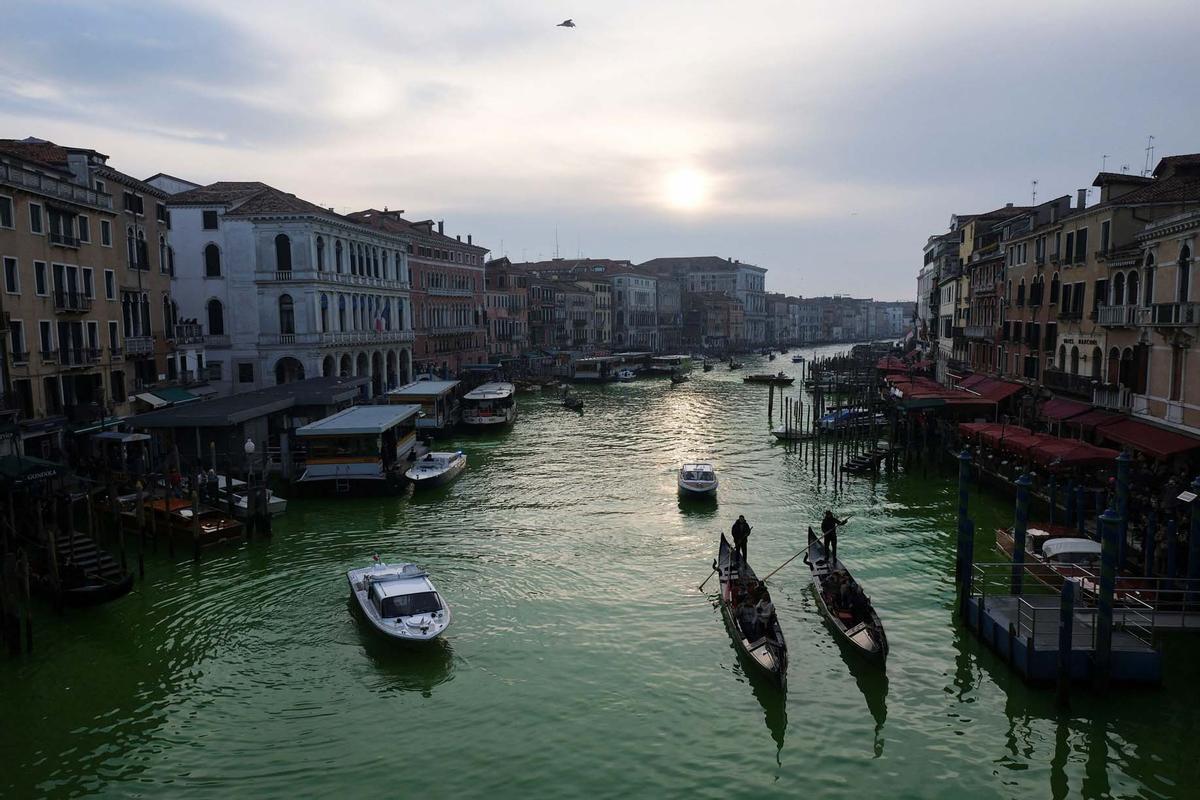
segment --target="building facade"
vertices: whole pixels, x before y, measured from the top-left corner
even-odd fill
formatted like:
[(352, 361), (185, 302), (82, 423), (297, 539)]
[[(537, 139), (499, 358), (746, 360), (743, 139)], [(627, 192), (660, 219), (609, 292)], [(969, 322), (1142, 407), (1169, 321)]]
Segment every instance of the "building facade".
[(522, 355), (529, 348), (529, 327), (528, 312), (529, 294), (527, 273), (516, 269), (508, 259), (503, 257), (485, 263), (485, 294), (489, 360), (495, 363)]

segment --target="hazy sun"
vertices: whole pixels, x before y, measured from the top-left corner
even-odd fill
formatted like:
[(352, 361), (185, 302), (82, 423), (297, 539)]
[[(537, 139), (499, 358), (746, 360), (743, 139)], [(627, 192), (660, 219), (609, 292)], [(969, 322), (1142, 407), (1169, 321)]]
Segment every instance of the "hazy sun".
[(704, 206), (708, 200), (709, 182), (707, 176), (694, 168), (681, 168), (667, 175), (664, 186), (666, 202), (670, 207), (681, 210), (695, 210)]

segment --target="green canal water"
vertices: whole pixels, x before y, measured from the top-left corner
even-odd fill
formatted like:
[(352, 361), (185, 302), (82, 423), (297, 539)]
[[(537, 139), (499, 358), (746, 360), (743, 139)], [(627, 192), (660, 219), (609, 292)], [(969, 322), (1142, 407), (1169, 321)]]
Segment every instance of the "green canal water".
[[(0, 795), (17, 798), (90, 794), (123, 797), (721, 797), (1200, 797), (1200, 648), (1189, 640), (1166, 640), (1166, 685), (1156, 690), (1077, 691), (1071, 716), (1058, 716), (1050, 691), (1028, 688), (952, 620), (955, 485), (947, 473), (920, 470), (877, 481), (850, 479), (838, 497), (816, 484), (802, 456), (772, 442), (764, 389), (720, 368), (675, 388), (663, 379), (578, 390), (588, 405), (582, 416), (562, 410), (550, 393), (520, 395), (521, 418), (509, 432), (449, 440), (469, 453), (468, 471), (446, 490), (411, 498), (332, 501), (294, 497), (272, 540), (210, 552), (200, 564), (155, 553), (132, 595), (106, 607), (36, 618), (34, 654), (0, 661)], [(710, 596), (696, 591), (713, 560), (717, 534), (744, 513), (753, 526), (749, 559), (763, 575), (802, 547), (805, 529), (829, 505), (855, 518), (840, 538), (842, 554), (874, 598), (892, 643), (885, 676), (846, 659), (821, 625), (800, 559), (770, 580), (792, 656), (786, 697), (744, 672)], [(376, 550), (387, 560), (414, 559), (430, 570), (456, 614), (445, 641), (422, 652), (378, 639), (350, 609), (344, 571), (367, 563)], [(722, 481), (717, 505), (683, 505), (676, 496), (675, 469), (690, 457), (711, 457)], [(1010, 502), (973, 491), (972, 512), (982, 533), (1010, 517)], [(995, 560), (982, 540), (976, 558)], [(783, 358), (769, 366), (800, 373)]]

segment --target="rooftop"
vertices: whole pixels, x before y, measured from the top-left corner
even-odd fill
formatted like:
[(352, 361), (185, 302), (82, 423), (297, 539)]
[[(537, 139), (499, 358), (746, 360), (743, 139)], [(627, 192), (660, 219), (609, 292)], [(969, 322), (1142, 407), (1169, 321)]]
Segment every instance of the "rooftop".
[(370, 208), (348, 214), (346, 218), (361, 225), (392, 234), (417, 235), (443, 241), (447, 244), (469, 248), (480, 253), (486, 253), (489, 249), (469, 241), (465, 242), (454, 236), (447, 235), (437, 229), (433, 220), (410, 221), (402, 217), (403, 210), (381, 210)]
[(456, 388), (461, 382), (454, 380), (428, 380), (426, 381), (416, 381), (389, 391), (386, 395), (401, 397), (417, 397), (437, 395), (449, 392)]
[(299, 406), (328, 406), (354, 399), (359, 393), (359, 388), (370, 380), (366, 377), (347, 378), (319, 377), (279, 385), (241, 394), (162, 409), (135, 416), (128, 421), (135, 428), (208, 427), (225, 427), (239, 424), (253, 418)]
[(671, 273), (722, 272), (732, 272), (743, 268), (765, 273), (767, 269), (730, 258), (723, 258), (716, 256), (694, 256), (690, 257), (666, 257), (653, 259), (638, 265), (639, 269), (655, 272), (661, 271)]
[(419, 414), (421, 406), (414, 404), (384, 405), (353, 406), (322, 419), (299, 428), (295, 433), (299, 436), (337, 436), (360, 435), (379, 435), (406, 420)]

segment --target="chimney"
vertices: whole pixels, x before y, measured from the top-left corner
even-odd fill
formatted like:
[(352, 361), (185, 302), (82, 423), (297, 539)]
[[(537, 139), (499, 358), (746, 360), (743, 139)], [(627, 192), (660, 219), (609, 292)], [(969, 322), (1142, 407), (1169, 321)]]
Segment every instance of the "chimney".
[(461, 235), (456, 235), (456, 241), (462, 242), (461, 241)]
[(444, 220), (439, 220), (437, 225), (439, 234), (444, 234)]
[(472, 234), (468, 234), (467, 242), (469, 246), (470, 245), (472, 244)]
[(1080, 210), (1084, 209), (1086, 205), (1086, 201), (1087, 189), (1082, 188), (1077, 190), (1077, 209)]
[(1013, 207), (1013, 203), (1012, 202), (1008, 202), (1007, 204), (1006, 202), (1005, 208), (1011, 208)]

